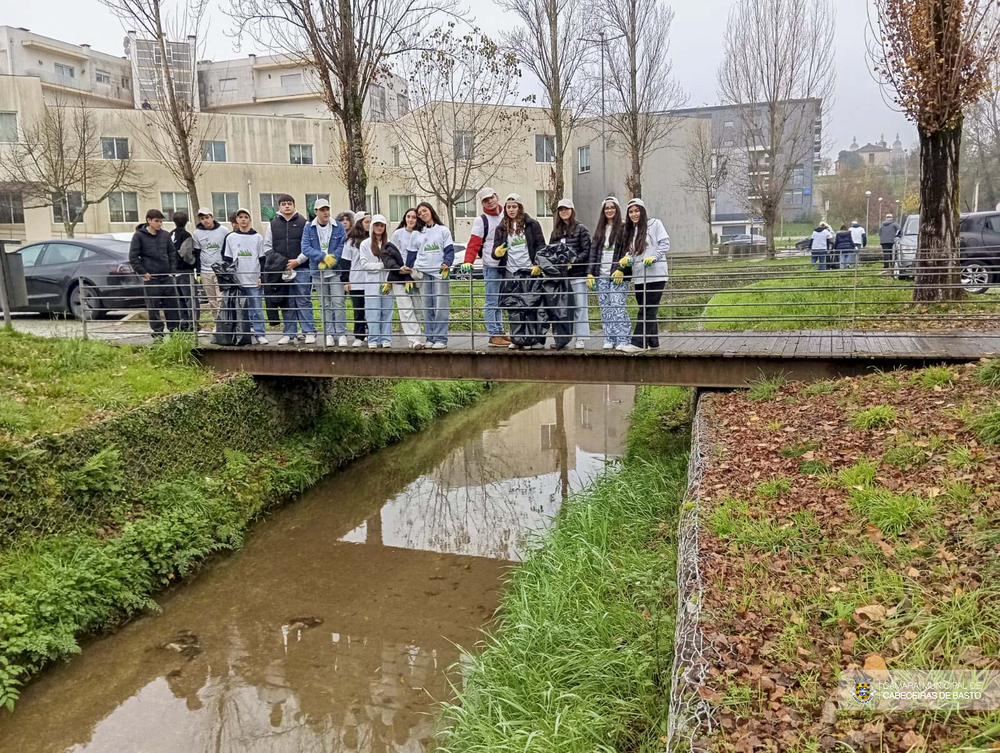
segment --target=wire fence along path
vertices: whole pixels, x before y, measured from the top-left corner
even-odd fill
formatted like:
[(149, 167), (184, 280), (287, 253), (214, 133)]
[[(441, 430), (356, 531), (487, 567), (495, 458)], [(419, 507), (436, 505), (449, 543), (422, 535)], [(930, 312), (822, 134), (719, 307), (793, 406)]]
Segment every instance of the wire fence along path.
[(745, 341), (760, 340), (756, 345), (739, 347), (772, 351), (782, 338), (781, 348), (824, 348), (791, 333), (828, 339), (829, 354), (861, 346), (906, 351), (915, 347), (914, 337), (961, 341), (962, 337), (991, 341), (992, 332), (1000, 333), (1000, 271), (988, 258), (919, 261), (920, 275), (954, 272), (958, 282), (934, 286), (960, 294), (957, 300), (938, 303), (914, 303), (916, 262), (875, 257), (863, 251), (859, 259), (847, 252), (788, 255), (775, 259), (669, 258), (669, 273), (664, 276), (638, 264), (620, 284), (610, 277), (593, 279), (547, 268), (535, 277), (527, 269), (493, 282), (478, 275), (440, 278), (441, 270), (426, 270), (417, 283), (384, 282), (377, 271), (367, 281), (344, 285), (340, 278), (307, 277), (262, 285), (221, 285), (186, 274), (108, 288), (81, 279), (85, 337), (147, 337), (175, 331), (197, 331), (209, 343), (225, 344), (225, 332), (247, 335), (255, 345), (437, 349), (483, 349), (508, 343), (496, 338), (506, 335), (514, 349), (569, 348), (589, 350), (691, 349), (694, 337), (706, 353), (717, 354), (726, 333), (740, 333)]

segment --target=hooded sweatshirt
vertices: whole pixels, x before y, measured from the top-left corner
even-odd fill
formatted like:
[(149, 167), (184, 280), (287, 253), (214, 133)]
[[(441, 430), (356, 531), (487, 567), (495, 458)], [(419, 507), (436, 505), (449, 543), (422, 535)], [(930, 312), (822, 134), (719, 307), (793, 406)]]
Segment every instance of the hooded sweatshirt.
[(853, 243), (858, 246), (865, 247), (867, 246), (867, 235), (865, 229), (860, 226), (857, 222), (853, 222), (850, 227)]
[(226, 238), (231, 232), (215, 220), (212, 228), (206, 229), (199, 225), (193, 233), (195, 249), (200, 251), (200, 273), (212, 273), (213, 265), (222, 261), (222, 249)]
[(465, 253), (464, 263), (473, 264), (477, 256), (481, 254), (485, 266), (495, 267), (499, 265), (499, 261), (492, 256), (495, 238), (495, 231), (503, 216), (503, 206), (499, 204), (493, 213), (484, 209), (483, 214), (476, 218), (473, 223), (469, 243)]
[(437, 278), (442, 278), (441, 265), (446, 264), (450, 267), (454, 261), (454, 248), (452, 235), (450, 229), (441, 223), (420, 230), (420, 237), (414, 240), (414, 244), (407, 253), (407, 265), (416, 268), (426, 276)]
[(894, 243), (895, 239), (899, 232), (899, 225), (892, 220), (887, 219), (881, 224), (879, 232), (879, 238), (880, 244), (890, 244)]
[(142, 223), (137, 226), (130, 244), (129, 255), (129, 262), (137, 275), (141, 276), (146, 274), (155, 275), (167, 275), (176, 271), (174, 246), (169, 233), (161, 228), (154, 236), (151, 232), (147, 223)]
[(834, 235), (827, 227), (820, 225), (815, 228), (811, 237), (811, 250), (828, 250), (829, 242), (833, 239)]
[(257, 287), (263, 270), (264, 248), (264, 238), (251, 227), (246, 233), (236, 230), (231, 233), (226, 237), (222, 254), (227, 259), (235, 260), (237, 279), (242, 287)]

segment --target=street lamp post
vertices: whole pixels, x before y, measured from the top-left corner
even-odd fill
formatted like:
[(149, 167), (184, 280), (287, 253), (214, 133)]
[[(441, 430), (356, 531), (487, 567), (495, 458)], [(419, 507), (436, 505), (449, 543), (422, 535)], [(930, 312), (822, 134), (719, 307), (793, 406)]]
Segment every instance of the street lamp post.
[(601, 53), (601, 127), (602, 186), (604, 191), (602, 198), (611, 195), (606, 180), (606, 109), (605, 86), (605, 60), (607, 43), (613, 41), (624, 38), (624, 34), (609, 38), (602, 29), (596, 39), (582, 37), (581, 41), (600, 45)]
[(865, 192), (866, 200), (866, 220), (865, 224), (866, 228), (870, 225), (870, 205), (872, 192), (870, 190)]
[(883, 197), (878, 197), (878, 214), (877, 212), (878, 217), (882, 217), (882, 207)]

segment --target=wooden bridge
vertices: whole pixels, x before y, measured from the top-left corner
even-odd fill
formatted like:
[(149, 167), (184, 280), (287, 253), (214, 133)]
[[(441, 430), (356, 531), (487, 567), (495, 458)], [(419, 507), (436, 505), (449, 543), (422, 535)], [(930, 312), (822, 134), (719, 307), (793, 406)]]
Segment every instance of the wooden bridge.
[(450, 333), (448, 350), (409, 350), (398, 333), (392, 349), (328, 348), (317, 346), (258, 346), (238, 348), (203, 346), (197, 352), (202, 362), (221, 372), (245, 372), (257, 375), (317, 377), (368, 377), (531, 382), (654, 384), (728, 388), (741, 387), (764, 376), (782, 374), (789, 379), (805, 381), (863, 374), (872, 370), (974, 361), (1000, 355), (1000, 330), (931, 332), (832, 330), (756, 331), (734, 332), (661, 332), (659, 349), (635, 354), (599, 350), (592, 345), (585, 349), (514, 351), (487, 347), (483, 334)]

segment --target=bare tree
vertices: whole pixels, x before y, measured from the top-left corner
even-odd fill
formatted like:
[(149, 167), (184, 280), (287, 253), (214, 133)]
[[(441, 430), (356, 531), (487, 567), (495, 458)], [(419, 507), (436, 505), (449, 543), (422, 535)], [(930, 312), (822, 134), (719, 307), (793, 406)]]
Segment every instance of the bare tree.
[(724, 37), (725, 55), (718, 77), (721, 100), (736, 109), (739, 121), (732, 141), (736, 142), (730, 173), (735, 188), (747, 197), (747, 210), (762, 217), (765, 227), (768, 259), (775, 257), (774, 230), (779, 219), (782, 198), (797, 171), (812, 173), (815, 156), (815, 125), (832, 96), (835, 76), (832, 37), (835, 21), (829, 0), (735, 0)]
[(19, 138), (0, 160), (0, 182), (21, 194), (25, 208), (57, 207), (67, 237), (74, 237), (76, 225), (81, 221), (88, 207), (105, 201), (112, 192), (144, 190), (146, 186), (140, 181), (129, 152), (120, 158), (116, 150), (109, 157), (103, 153), (101, 137), (102, 126), (94, 110), (82, 102), (73, 105), (57, 100), (48, 106), (39, 118), (23, 125)]
[(408, 115), (391, 121), (390, 126), (405, 158), (404, 169), (409, 180), (426, 194), (433, 195), (446, 209), (450, 226), (454, 224), (454, 208), (466, 191), (487, 183), (507, 164), (521, 140), (511, 136), (523, 129), (527, 116), (523, 110), (509, 108), (517, 96), (520, 73), (517, 60), (511, 52), (501, 50), (490, 38), (478, 32), (457, 33), (452, 24), (429, 35), (429, 49), (408, 55), (409, 93), (412, 109)]
[(869, 47), (876, 72), (891, 91), (896, 102), (917, 126), (920, 148), (920, 202), (921, 222), (915, 271), (914, 300), (931, 301), (960, 298), (959, 213), (960, 190), (959, 171), (964, 112), (977, 103), (990, 86), (991, 67), (1000, 55), (1000, 14), (993, 0), (874, 0), (878, 31)]
[(687, 145), (684, 152), (685, 173), (681, 181), (682, 187), (699, 195), (700, 211), (701, 218), (706, 224), (708, 239), (708, 249), (711, 254), (713, 240), (712, 225), (712, 211), (717, 191), (727, 178), (729, 166), (729, 152), (721, 149), (721, 140), (718, 134), (714, 134), (710, 120), (702, 119), (696, 123), (693, 137)]
[(501, 5), (522, 24), (503, 34), (503, 43), (539, 81), (543, 90), (543, 104), (554, 134), (555, 160), (552, 199), (555, 203), (565, 195), (565, 153), (585, 99), (583, 88), (583, 69), (588, 57), (588, 44), (585, 38), (584, 6), (582, 0), (501, 0)]
[[(148, 45), (154, 50), (153, 57), (159, 67), (153, 100), (143, 107), (147, 128), (152, 132), (146, 135), (146, 141), (155, 157), (187, 190), (192, 208), (201, 206), (196, 185), (203, 168), (203, 155), (198, 133), (199, 113), (196, 100), (197, 81), (192, 69), (186, 81), (178, 81), (178, 67), (170, 65), (176, 49), (184, 49), (180, 45), (197, 44), (198, 31), (209, 0), (177, 0), (177, 9), (169, 19), (164, 14), (164, 0), (100, 0), (120, 20), (125, 28), (141, 34), (147, 39), (136, 41), (140, 45)], [(135, 81), (134, 86), (141, 87), (141, 82)]]
[(454, 13), (454, 0), (229, 0), (238, 36), (246, 35), (268, 48), (307, 60), (315, 71), (327, 108), (342, 124), (346, 146), (347, 186), (351, 209), (365, 209), (367, 180), (362, 122), (364, 103), (371, 88), (389, 75), (390, 61), (408, 52), (427, 49), (427, 29), (433, 26), (435, 15)]
[(629, 162), (626, 186), (629, 196), (642, 196), (642, 173), (645, 162), (654, 152), (669, 145), (669, 137), (679, 122), (664, 112), (682, 106), (687, 100), (678, 82), (671, 76), (672, 64), (668, 56), (670, 28), (674, 17), (673, 10), (661, 0), (624, 0), (597, 5), (594, 9), (606, 37), (608, 80), (606, 84), (611, 112), (607, 116), (607, 127), (615, 138), (617, 149)]

